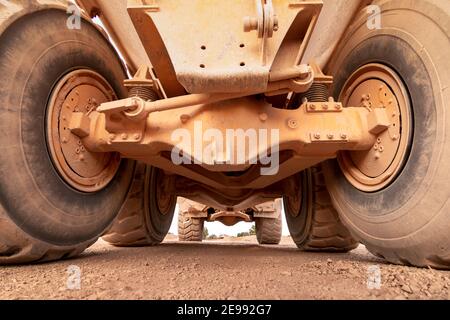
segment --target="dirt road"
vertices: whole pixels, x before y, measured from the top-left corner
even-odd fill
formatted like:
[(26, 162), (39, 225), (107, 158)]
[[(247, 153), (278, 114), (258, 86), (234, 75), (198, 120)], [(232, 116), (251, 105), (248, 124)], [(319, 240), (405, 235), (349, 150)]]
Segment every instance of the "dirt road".
[[(100, 241), (84, 253), (82, 257), (73, 260), (28, 266), (0, 267), (0, 299), (6, 299), (416, 299), (450, 299), (450, 272), (389, 265), (368, 253), (363, 246), (347, 254), (327, 254), (307, 253), (298, 251), (288, 238), (283, 239), (282, 245), (273, 247), (257, 245), (254, 237), (238, 240), (230, 239), (199, 244), (179, 243), (172, 239), (157, 247), (135, 248), (116, 248)], [(68, 274), (68, 268), (71, 264), (81, 269), (81, 289), (67, 290), (68, 279), (74, 274)], [(368, 278), (370, 287), (377, 287), (380, 283), (381, 289), (368, 289)]]

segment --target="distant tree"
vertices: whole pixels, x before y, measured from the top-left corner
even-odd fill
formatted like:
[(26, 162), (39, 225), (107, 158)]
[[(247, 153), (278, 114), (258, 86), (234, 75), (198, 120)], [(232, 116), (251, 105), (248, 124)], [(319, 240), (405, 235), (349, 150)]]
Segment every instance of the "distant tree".
[(237, 237), (243, 237), (251, 235), (249, 233), (249, 232), (241, 232), (237, 234)]
[(205, 227), (204, 226), (202, 238), (204, 240), (208, 238), (209, 234), (208, 229)]
[(248, 233), (251, 235), (256, 235), (256, 228), (254, 223), (251, 228), (250, 228)]
[(215, 234), (211, 235), (206, 238), (209, 240), (214, 240), (218, 238)]

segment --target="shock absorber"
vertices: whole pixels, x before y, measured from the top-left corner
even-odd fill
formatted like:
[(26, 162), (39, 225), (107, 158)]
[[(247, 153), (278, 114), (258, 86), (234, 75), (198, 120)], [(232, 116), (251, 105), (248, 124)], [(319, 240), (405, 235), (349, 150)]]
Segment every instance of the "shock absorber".
[(132, 79), (125, 80), (123, 85), (129, 89), (129, 97), (138, 97), (146, 101), (155, 101), (159, 99), (159, 96), (156, 90), (158, 86), (156, 82), (153, 78), (150, 69), (146, 66), (141, 66), (138, 70)]
[(312, 102), (324, 102), (328, 101), (330, 89), (329, 85), (325, 83), (313, 83), (309, 90), (303, 93), (298, 94), (294, 94), (294, 95), (286, 108), (291, 109), (297, 109), (301, 105), (307, 101)]
[(154, 101), (158, 100), (158, 95), (151, 87), (142, 85), (136, 84), (136, 86), (129, 87), (129, 97), (138, 97), (146, 101)]
[(299, 101), (301, 103), (305, 102), (305, 98), (307, 101), (314, 102), (324, 102), (328, 101), (329, 95), (329, 87), (327, 84), (323, 83), (313, 83), (313, 84), (310, 89), (302, 94), (301, 95)]

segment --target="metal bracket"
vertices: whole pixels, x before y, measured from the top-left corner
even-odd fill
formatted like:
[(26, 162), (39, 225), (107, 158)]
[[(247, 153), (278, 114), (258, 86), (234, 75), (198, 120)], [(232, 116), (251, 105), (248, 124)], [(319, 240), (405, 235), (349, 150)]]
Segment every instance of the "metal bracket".
[(257, 17), (250, 17), (248, 16), (244, 17), (244, 32), (249, 32), (253, 30), (256, 30), (258, 34), (258, 38), (262, 39), (261, 46), (261, 61), (263, 66), (266, 65), (266, 60), (267, 40), (273, 36), (273, 32), (277, 31), (279, 26), (278, 17), (275, 15), (272, 0), (256, 0), (256, 3), (258, 15)]
[(313, 113), (328, 112), (342, 112), (343, 108), (342, 103), (338, 102), (334, 102), (331, 98), (330, 101), (326, 102), (306, 102), (306, 108), (307, 112)]

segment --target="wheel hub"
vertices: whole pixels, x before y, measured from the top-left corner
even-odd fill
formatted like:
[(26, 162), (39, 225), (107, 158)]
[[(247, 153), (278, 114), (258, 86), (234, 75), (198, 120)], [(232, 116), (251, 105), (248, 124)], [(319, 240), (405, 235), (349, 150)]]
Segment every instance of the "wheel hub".
[(47, 110), (47, 140), (52, 160), (60, 176), (72, 187), (81, 192), (96, 192), (104, 188), (114, 177), (119, 167), (121, 157), (116, 153), (96, 153), (86, 150), (80, 138), (72, 134), (69, 128), (70, 118), (73, 112), (81, 112), (87, 115), (94, 110), (102, 103), (117, 99), (112, 88), (103, 77), (90, 70), (78, 70), (70, 73), (60, 80), (53, 92)]
[(157, 170), (157, 183), (158, 187), (156, 189), (156, 196), (157, 204), (159, 211), (162, 215), (166, 215), (170, 211), (172, 204), (173, 197), (169, 190), (169, 179), (164, 173), (162, 170)]
[(344, 105), (364, 107), (370, 110), (377, 108), (384, 108), (390, 118), (391, 126), (378, 136), (376, 142), (370, 150), (362, 151), (341, 152), (338, 157), (338, 161), (343, 172), (349, 182), (361, 191), (372, 192), (380, 190), (388, 185), (402, 169), (407, 153), (409, 138), (411, 134), (411, 118), (409, 100), (406, 90), (400, 78), (388, 67), (378, 64), (370, 64), (360, 68), (349, 78), (342, 91), (340, 99)]

